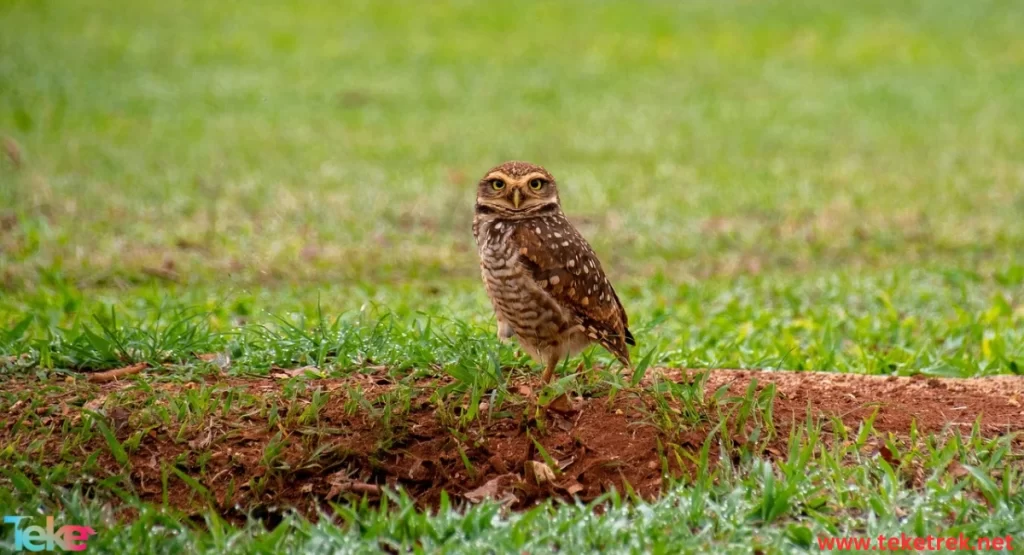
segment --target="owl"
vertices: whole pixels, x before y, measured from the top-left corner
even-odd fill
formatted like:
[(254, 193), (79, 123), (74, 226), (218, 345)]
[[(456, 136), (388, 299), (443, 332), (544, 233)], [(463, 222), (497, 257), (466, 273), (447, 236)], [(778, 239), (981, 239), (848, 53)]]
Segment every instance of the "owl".
[(592, 248), (566, 217), (561, 208), (555, 177), (542, 167), (521, 161), (511, 161), (490, 169), (478, 183), (473, 230), (477, 245), (483, 281), (497, 318), (499, 339), (506, 340), (515, 337), (523, 349), (538, 363), (545, 365), (543, 380), (549, 383), (559, 362), (593, 343), (601, 344), (625, 366), (630, 367), (629, 346), (636, 344), (628, 326), (627, 315)]

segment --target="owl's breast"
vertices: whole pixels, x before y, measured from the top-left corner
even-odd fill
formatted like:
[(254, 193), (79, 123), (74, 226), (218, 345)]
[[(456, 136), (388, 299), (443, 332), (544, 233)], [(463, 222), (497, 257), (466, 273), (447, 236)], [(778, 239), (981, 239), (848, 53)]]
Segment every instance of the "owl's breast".
[(522, 255), (521, 247), (515, 243), (515, 223), (496, 222), (489, 226), (481, 226), (478, 241), (482, 278), (499, 320), (508, 324), (524, 346), (530, 349), (544, 349), (543, 345), (560, 342), (562, 333), (568, 326), (567, 316), (550, 294), (541, 287), (527, 271), (519, 260)]
[(484, 222), (479, 225), (477, 231), (477, 243), (481, 266), (490, 294), (492, 282), (517, 277), (522, 272), (517, 263), (518, 252), (512, 239), (514, 229), (512, 225), (498, 221), (496, 222)]

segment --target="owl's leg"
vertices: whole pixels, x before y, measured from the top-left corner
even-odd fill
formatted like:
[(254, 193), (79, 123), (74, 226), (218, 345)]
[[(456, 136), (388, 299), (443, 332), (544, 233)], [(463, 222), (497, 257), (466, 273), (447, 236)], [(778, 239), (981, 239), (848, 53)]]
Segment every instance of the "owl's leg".
[(515, 334), (513, 330), (510, 325), (503, 321), (499, 319), (498, 322), (498, 336), (500, 341), (505, 342), (512, 338)]
[(550, 383), (553, 377), (553, 373), (561, 358), (558, 353), (552, 353), (547, 356), (546, 368), (542, 377), (543, 383)]

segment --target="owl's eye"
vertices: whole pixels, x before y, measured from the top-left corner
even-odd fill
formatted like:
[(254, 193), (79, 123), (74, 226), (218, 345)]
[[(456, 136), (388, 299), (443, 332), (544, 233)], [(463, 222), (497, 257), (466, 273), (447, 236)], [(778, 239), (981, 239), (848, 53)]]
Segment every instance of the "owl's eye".
[(495, 179), (491, 181), (491, 185), (494, 190), (501, 190), (506, 186), (505, 182), (499, 179)]
[(541, 190), (545, 186), (545, 181), (541, 179), (537, 178), (538, 179), (532, 179), (529, 184), (531, 189), (535, 191)]

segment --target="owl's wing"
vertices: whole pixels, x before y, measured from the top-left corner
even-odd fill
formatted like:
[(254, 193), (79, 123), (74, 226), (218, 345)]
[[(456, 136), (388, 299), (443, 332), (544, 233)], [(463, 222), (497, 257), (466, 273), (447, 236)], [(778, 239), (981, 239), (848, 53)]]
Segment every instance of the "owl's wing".
[(562, 215), (535, 219), (536, 223), (524, 223), (517, 228), (512, 238), (519, 250), (519, 262), (536, 283), (551, 295), (554, 300), (575, 319), (589, 337), (598, 342), (626, 365), (630, 364), (628, 346), (636, 344), (629, 330), (627, 315), (618, 297), (589, 244)]

